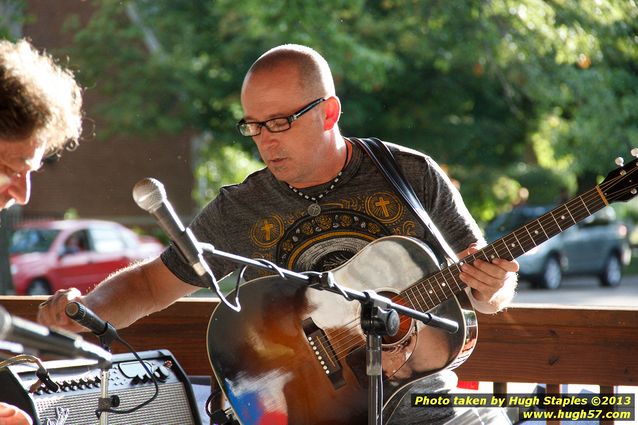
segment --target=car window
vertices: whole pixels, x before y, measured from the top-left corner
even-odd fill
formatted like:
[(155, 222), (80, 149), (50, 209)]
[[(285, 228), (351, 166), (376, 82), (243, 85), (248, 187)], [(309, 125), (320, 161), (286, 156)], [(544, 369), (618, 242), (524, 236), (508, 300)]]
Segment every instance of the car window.
[(87, 235), (86, 230), (81, 230), (73, 233), (65, 240), (64, 245), (64, 249), (66, 253), (76, 253), (85, 251), (89, 250), (88, 236)]
[(138, 244), (138, 240), (136, 235), (132, 232), (124, 231), (124, 229), (121, 233), (122, 239), (123, 237), (124, 242), (128, 248), (135, 248)]
[(540, 217), (551, 208), (547, 206), (528, 206), (515, 208), (508, 212), (498, 216), (486, 226), (485, 232), (487, 241), (491, 241), (521, 227), (525, 224)]
[(126, 245), (119, 231), (113, 228), (92, 228), (90, 233), (94, 248), (96, 252), (105, 253), (123, 252), (126, 248)]
[(14, 254), (34, 252), (44, 252), (48, 251), (55, 238), (59, 233), (61, 231), (54, 229), (18, 229), (12, 236), (10, 249), (10, 253)]

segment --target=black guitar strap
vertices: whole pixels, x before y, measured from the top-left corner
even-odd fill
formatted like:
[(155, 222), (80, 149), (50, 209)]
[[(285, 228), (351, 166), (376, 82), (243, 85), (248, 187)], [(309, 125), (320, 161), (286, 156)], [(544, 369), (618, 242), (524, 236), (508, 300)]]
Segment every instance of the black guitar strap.
[(390, 184), (403, 199), (411, 210), (422, 222), (426, 229), (430, 231), (438, 245), (435, 251), (440, 258), (448, 258), (455, 262), (457, 261), (456, 255), (447, 243), (425, 210), (416, 194), (400, 169), (391, 151), (382, 141), (377, 138), (362, 138), (348, 137), (348, 139), (354, 142), (363, 149), (382, 173)]

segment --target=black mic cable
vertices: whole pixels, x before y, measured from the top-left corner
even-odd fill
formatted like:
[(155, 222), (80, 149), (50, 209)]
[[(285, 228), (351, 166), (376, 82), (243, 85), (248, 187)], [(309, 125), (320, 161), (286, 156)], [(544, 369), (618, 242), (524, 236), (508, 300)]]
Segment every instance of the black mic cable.
[[(100, 418), (101, 413), (105, 412), (119, 414), (126, 414), (134, 412), (149, 404), (157, 398), (159, 393), (159, 386), (155, 375), (151, 372), (146, 364), (131, 345), (119, 336), (116, 329), (107, 321), (103, 320), (94, 312), (84, 305), (76, 301), (68, 302), (65, 308), (65, 312), (68, 317), (90, 330), (99, 338), (102, 345), (109, 345), (115, 340), (125, 345), (142, 366), (152, 380), (155, 388), (155, 391), (151, 398), (130, 409), (114, 409), (111, 407), (104, 408), (100, 406), (95, 412), (97, 417)], [(116, 398), (116, 404), (120, 400)]]

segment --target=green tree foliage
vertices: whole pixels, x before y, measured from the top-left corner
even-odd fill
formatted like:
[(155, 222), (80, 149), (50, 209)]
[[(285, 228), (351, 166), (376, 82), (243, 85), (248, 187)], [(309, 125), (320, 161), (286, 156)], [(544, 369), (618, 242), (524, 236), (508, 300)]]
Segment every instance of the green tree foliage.
[(23, 0), (4, 0), (0, 2), (0, 39), (9, 39), (13, 40), (19, 36), (22, 25), (28, 22), (24, 13), (25, 5)]
[[(211, 156), (196, 169), (195, 174), (195, 180), (197, 183), (193, 196), (196, 201), (201, 205), (206, 204), (218, 194), (220, 188), (224, 186), (239, 183), (249, 174), (256, 169), (261, 168), (262, 164), (238, 145), (233, 143), (232, 145), (221, 146), (215, 155)], [(209, 150), (208, 144), (203, 144), (201, 148), (205, 151)]]
[[(214, 135), (203, 147), (204, 157), (222, 159), (225, 146), (239, 147), (256, 156), (250, 141), (236, 135), (233, 123), (241, 117), (239, 90), (244, 73), (257, 56), (272, 46), (288, 42), (307, 44), (319, 50), (331, 63), (344, 109), (341, 125), (346, 135), (375, 136), (417, 148), (445, 164), (459, 181), (471, 211), (485, 221), (512, 202), (521, 186), (529, 187), (530, 199), (554, 199), (563, 185), (575, 192), (575, 180), (593, 186), (592, 178), (613, 169), (612, 159), (638, 144), (638, 7), (635, 0), (507, 0), (442, 2), (430, 0), (337, 0), (313, 2), (298, 0), (189, 1), (153, 0), (121, 1), (95, 0), (96, 13), (85, 27), (70, 19), (69, 25), (76, 35), (70, 56), (78, 61), (86, 86), (105, 95), (99, 113), (108, 119), (108, 127), (99, 129), (97, 134), (172, 132), (194, 129)], [(200, 182), (212, 178), (210, 164), (195, 172)], [(546, 174), (566, 179), (538, 179)], [(529, 178), (519, 171), (534, 170)]]

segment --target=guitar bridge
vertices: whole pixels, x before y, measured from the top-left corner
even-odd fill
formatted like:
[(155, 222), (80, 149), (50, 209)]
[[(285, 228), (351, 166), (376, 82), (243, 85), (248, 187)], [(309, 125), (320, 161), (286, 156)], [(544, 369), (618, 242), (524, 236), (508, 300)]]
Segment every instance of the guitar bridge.
[(345, 385), (345, 381), (343, 377), (343, 369), (329, 340), (326, 334), (323, 330), (316, 326), (311, 318), (307, 318), (301, 323), (308, 343), (312, 350), (319, 365), (324, 371), (326, 375), (330, 380), (335, 389)]

